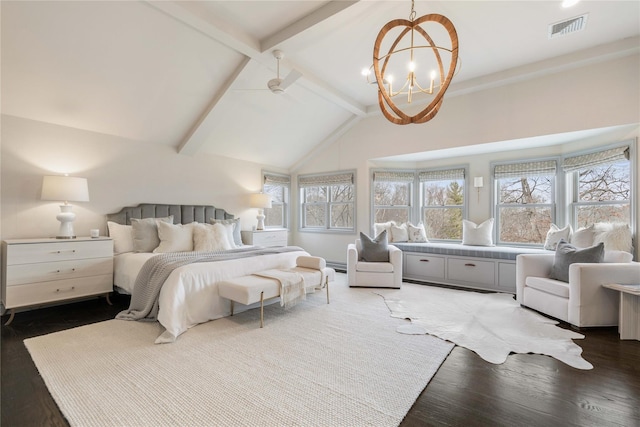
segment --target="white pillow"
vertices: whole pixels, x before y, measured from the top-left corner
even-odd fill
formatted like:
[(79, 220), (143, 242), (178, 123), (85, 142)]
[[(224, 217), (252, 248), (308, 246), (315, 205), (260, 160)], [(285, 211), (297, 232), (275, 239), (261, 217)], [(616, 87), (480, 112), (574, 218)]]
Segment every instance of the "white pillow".
[(391, 228), (391, 238), (390, 242), (407, 242), (409, 239), (409, 237), (406, 223), (402, 223), (404, 224), (398, 225), (392, 224), (390, 228)]
[(544, 249), (551, 250), (555, 251), (558, 243), (562, 239), (569, 243), (572, 229), (569, 223), (564, 228), (560, 228), (556, 225), (552, 223), (550, 228), (546, 235), (546, 239), (544, 245)]
[(160, 220), (157, 225), (158, 229), (158, 235), (161, 243), (152, 251), (155, 253), (180, 252), (188, 252), (193, 251), (193, 223), (184, 225), (180, 224), (171, 224)]
[(492, 238), (494, 218), (490, 218), (477, 226), (474, 222), (463, 219), (463, 235), (462, 244), (466, 245), (483, 246), (494, 246)]
[(152, 252), (161, 243), (158, 235), (157, 224), (159, 222), (173, 223), (173, 215), (170, 216), (161, 218), (151, 218), (137, 219), (133, 218), (130, 220), (132, 225), (133, 245), (135, 252)]
[(615, 250), (605, 250), (604, 255), (604, 263), (628, 263), (632, 261), (633, 257), (631, 253), (623, 251)]
[(429, 242), (426, 233), (423, 222), (421, 222), (416, 226), (409, 222), (407, 224), (409, 241), (417, 243), (425, 243)]
[(219, 224), (223, 226), (226, 233), (227, 239), (228, 240), (230, 245), (231, 245), (231, 249), (234, 249), (238, 247), (235, 243), (234, 235), (234, 231), (236, 226), (236, 223), (227, 223), (217, 222), (215, 223)]
[(595, 231), (593, 245), (603, 242), (606, 250), (617, 250), (629, 252), (633, 251), (631, 231), (629, 225), (620, 223), (616, 224), (602, 223), (595, 224)]
[(227, 230), (223, 224), (217, 223), (215, 224), (195, 224), (193, 228), (193, 236), (194, 250), (207, 252), (228, 250), (233, 248), (228, 238), (228, 234)]
[(578, 248), (585, 248), (593, 246), (594, 236), (594, 225), (587, 227), (583, 227), (573, 232), (570, 242), (572, 245)]
[(390, 239), (392, 237), (391, 234), (391, 226), (396, 224), (392, 221), (388, 221), (390, 222), (380, 223), (374, 223), (374, 236), (378, 236), (382, 231), (386, 230), (387, 231), (387, 235)]
[(133, 252), (134, 248), (133, 244), (132, 225), (124, 225), (116, 223), (117, 222), (108, 221), (107, 224), (109, 232), (109, 236), (113, 239), (114, 245), (114, 253), (119, 254), (129, 252)]

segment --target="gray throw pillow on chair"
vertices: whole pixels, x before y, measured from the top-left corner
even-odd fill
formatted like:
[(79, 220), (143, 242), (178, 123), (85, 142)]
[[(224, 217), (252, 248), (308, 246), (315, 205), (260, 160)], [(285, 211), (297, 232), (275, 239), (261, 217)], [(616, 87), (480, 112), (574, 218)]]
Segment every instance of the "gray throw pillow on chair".
[(360, 232), (360, 238), (362, 249), (359, 254), (359, 261), (372, 262), (389, 262), (388, 243), (387, 231), (383, 230), (379, 235), (372, 239), (364, 233)]
[(594, 246), (582, 249), (579, 249), (562, 239), (558, 243), (556, 249), (554, 261), (550, 275), (551, 279), (559, 280), (565, 282), (569, 282), (569, 266), (573, 263), (601, 263), (604, 259), (604, 244), (600, 243)]

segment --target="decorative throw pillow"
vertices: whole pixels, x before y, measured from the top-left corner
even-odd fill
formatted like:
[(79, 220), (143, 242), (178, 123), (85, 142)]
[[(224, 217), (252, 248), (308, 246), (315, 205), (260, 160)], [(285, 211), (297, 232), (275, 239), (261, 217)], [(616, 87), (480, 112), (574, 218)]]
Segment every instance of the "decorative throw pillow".
[(569, 282), (569, 266), (573, 263), (601, 263), (604, 259), (604, 244), (600, 243), (589, 248), (579, 249), (563, 240), (557, 243), (554, 261), (550, 275), (551, 279), (559, 280), (565, 282)]
[(586, 248), (594, 245), (594, 225), (587, 227), (583, 227), (577, 230), (572, 234), (570, 242), (573, 245), (579, 248)]
[(108, 221), (107, 224), (109, 232), (109, 236), (113, 239), (114, 245), (114, 253), (117, 254), (125, 253), (134, 251), (132, 229), (132, 225), (124, 225), (116, 223), (117, 222)]
[(494, 218), (491, 218), (478, 225), (471, 221), (466, 220), (462, 220), (463, 226), (463, 236), (462, 243), (463, 245), (486, 246), (494, 246), (492, 238)]
[(607, 250), (605, 249), (603, 262), (608, 263), (628, 263), (632, 261), (633, 257), (631, 253), (625, 251), (613, 250)]
[(152, 251), (155, 253), (180, 252), (188, 252), (193, 251), (193, 224), (171, 224), (167, 222), (160, 221), (157, 223), (158, 231), (158, 235), (160, 242), (158, 246)]
[(372, 262), (389, 262), (388, 245), (387, 234), (386, 230), (384, 230), (373, 239), (360, 231), (360, 238), (362, 249), (359, 255), (359, 261)]
[(241, 235), (241, 229), (240, 218), (221, 220), (212, 218), (208, 221), (212, 224), (221, 223), (219, 224), (227, 225), (232, 224), (233, 226), (231, 243), (232, 243), (234, 247), (238, 247), (243, 245)]
[(631, 231), (629, 225), (621, 223), (614, 224), (604, 223), (598, 223), (594, 225), (594, 238), (593, 243), (595, 244), (603, 242), (606, 250), (619, 250), (629, 252), (633, 251)]
[(391, 224), (391, 242), (407, 242), (409, 239), (407, 227), (406, 223), (399, 225)]
[(421, 222), (416, 226), (409, 222), (407, 224), (409, 241), (417, 243), (425, 243), (429, 242), (426, 233), (423, 222)]
[(387, 221), (389, 222), (381, 223), (374, 223), (374, 236), (378, 236), (381, 232), (386, 230), (388, 238), (391, 232), (391, 226), (396, 224), (392, 221)]
[(157, 224), (158, 221), (173, 223), (173, 215), (170, 216), (161, 218), (152, 218), (138, 219), (132, 218), (131, 220), (133, 240), (133, 248), (135, 252), (152, 252), (161, 243), (158, 235)]
[(551, 250), (555, 250), (558, 243), (563, 238), (567, 243), (570, 239), (572, 230), (570, 224), (568, 224), (564, 227), (560, 228), (556, 225), (552, 223), (550, 228), (546, 235), (546, 239), (544, 245), (544, 249)]
[(225, 226), (221, 224), (201, 224), (199, 223), (194, 225), (193, 230), (194, 251), (200, 251), (207, 252), (228, 250), (233, 248), (229, 240), (227, 230)]

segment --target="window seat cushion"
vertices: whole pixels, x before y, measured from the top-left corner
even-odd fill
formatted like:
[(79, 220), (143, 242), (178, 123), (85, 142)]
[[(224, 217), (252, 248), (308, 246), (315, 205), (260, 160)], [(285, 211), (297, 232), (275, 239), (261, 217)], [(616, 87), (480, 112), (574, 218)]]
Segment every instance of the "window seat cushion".
[(427, 253), (471, 257), (497, 259), (515, 260), (518, 254), (554, 253), (551, 251), (535, 248), (529, 248), (502, 246), (495, 246), (489, 247), (464, 245), (457, 243), (438, 243), (434, 242), (424, 243), (402, 243), (398, 242), (393, 244), (403, 251), (410, 252)]

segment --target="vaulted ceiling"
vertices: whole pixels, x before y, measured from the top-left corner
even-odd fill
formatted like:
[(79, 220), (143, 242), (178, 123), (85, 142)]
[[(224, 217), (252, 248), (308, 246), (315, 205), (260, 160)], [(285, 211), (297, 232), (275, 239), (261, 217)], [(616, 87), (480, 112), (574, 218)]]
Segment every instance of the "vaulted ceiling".
[[(391, 19), (409, 17), (410, 0), (384, 1), (2, 1), (2, 113), (151, 143), (170, 145), (183, 155), (209, 153), (291, 169), (315, 148), (336, 138), (363, 117), (379, 114), (376, 91), (362, 78), (361, 69), (371, 66), (373, 43), (380, 28)], [(441, 13), (453, 21), (458, 32), (462, 66), (446, 96), (469, 92), (640, 50), (640, 1), (583, 1), (573, 8), (563, 9), (558, 1), (416, 1), (416, 14)], [(267, 90), (267, 82), (276, 76), (275, 48), (284, 52), (280, 73), (284, 78), (293, 68), (303, 75), (278, 96)], [(549, 40), (548, 25), (588, 12), (587, 27), (583, 31)], [(607, 84), (605, 76), (593, 85)]]

